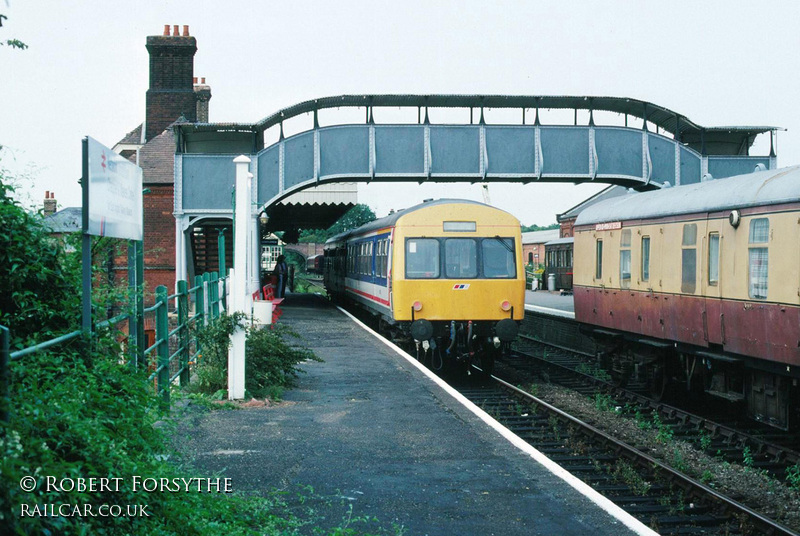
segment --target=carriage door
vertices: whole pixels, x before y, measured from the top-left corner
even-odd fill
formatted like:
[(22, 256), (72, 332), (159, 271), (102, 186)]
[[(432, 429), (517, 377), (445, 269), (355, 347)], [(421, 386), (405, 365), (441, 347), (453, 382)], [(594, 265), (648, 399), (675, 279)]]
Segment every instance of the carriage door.
[(724, 241), (722, 234), (723, 224), (727, 220), (719, 219), (707, 220), (706, 231), (704, 235), (703, 242), (701, 278), (700, 278), (702, 294), (705, 298), (703, 314), (703, 322), (704, 340), (710, 345), (719, 345), (723, 343), (722, 336), (722, 321), (721, 286), (724, 280), (726, 270), (732, 267), (732, 263), (723, 263)]

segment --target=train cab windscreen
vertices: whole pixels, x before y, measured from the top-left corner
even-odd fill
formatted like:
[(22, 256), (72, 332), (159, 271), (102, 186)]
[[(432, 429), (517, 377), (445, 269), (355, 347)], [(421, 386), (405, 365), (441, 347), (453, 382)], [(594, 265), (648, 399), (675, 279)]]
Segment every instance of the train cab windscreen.
[(440, 262), (439, 259), (439, 241), (435, 239), (423, 238), (413, 238), (406, 241), (406, 277), (410, 279), (417, 279), (438, 278)]
[(443, 268), (444, 278), (451, 279), (481, 278), (498, 279), (512, 279), (516, 277), (515, 251), (513, 238), (494, 237), (481, 239), (465, 238), (409, 238), (406, 242), (406, 277), (410, 279), (438, 279)]
[(477, 247), (475, 239), (445, 239), (445, 278), (474, 278), (478, 276), (477, 255)]
[(514, 246), (513, 238), (504, 238), (496, 237), (491, 239), (484, 239), (482, 245), (483, 269), (485, 278), (516, 278), (516, 273)]

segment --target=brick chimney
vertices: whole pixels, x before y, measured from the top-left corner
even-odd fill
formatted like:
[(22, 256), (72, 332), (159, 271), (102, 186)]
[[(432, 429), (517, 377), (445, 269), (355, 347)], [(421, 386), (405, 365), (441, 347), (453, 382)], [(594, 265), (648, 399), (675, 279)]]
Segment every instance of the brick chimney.
[(206, 81), (205, 77), (201, 78), (198, 84), (197, 79), (195, 76), (194, 81), (194, 91), (196, 98), (196, 121), (200, 123), (209, 123), (209, 102), (212, 95), (211, 94), (210, 86), (206, 85)]
[(197, 121), (196, 100), (193, 84), (193, 61), (197, 48), (195, 38), (190, 36), (188, 26), (183, 26), (183, 35), (179, 31), (179, 26), (175, 24), (171, 33), (169, 25), (165, 25), (163, 35), (151, 36), (146, 37), (146, 45), (150, 58), (150, 82), (146, 97), (145, 140), (148, 141), (160, 134), (171, 124), (181, 116), (191, 122)]
[(57, 204), (56, 200), (54, 196), (54, 192), (46, 191), (45, 198), (43, 204), (43, 212), (44, 216), (48, 216), (54, 214), (57, 210)]

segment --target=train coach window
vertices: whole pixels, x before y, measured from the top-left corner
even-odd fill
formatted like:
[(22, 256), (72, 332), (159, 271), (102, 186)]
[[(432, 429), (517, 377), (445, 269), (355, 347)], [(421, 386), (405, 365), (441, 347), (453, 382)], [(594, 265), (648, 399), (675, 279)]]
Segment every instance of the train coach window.
[(621, 232), (620, 251), (620, 288), (626, 289), (630, 288), (631, 280), (631, 229), (626, 229)]
[(643, 236), (641, 244), (642, 244), (641, 271), (641, 281), (649, 281), (650, 253), (650, 236)]
[(514, 247), (514, 242), (512, 238), (504, 238), (496, 237), (489, 239), (483, 239), (482, 244), (483, 272), (484, 277), (489, 278), (512, 278), (516, 277), (516, 273)]
[(474, 278), (478, 276), (477, 259), (477, 246), (474, 239), (455, 239), (449, 238), (445, 240), (445, 278)]
[(595, 279), (599, 280), (602, 279), (602, 264), (603, 242), (600, 238), (596, 242), (596, 266)]
[[(766, 218), (757, 218), (750, 221), (749, 244), (749, 281), (748, 290), (750, 298), (759, 299), (766, 299), (768, 287), (768, 254), (769, 220)], [(760, 244), (760, 246), (753, 247), (754, 244)]]
[(425, 279), (438, 278), (440, 273), (439, 246), (438, 240), (434, 239), (415, 238), (406, 240), (406, 277), (410, 279)]
[(720, 246), (720, 238), (719, 233), (710, 233), (709, 236), (708, 263), (708, 284), (712, 286), (718, 285), (719, 281), (719, 268)]
[(697, 224), (685, 224), (683, 227), (682, 252), (682, 278), (681, 291), (685, 293), (694, 293), (696, 289), (696, 247)]

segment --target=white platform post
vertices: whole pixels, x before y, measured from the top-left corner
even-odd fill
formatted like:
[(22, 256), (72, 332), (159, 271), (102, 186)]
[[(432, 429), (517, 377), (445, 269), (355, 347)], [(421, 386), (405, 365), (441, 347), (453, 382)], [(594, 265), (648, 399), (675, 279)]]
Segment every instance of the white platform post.
[[(250, 312), (250, 297), (248, 293), (248, 247), (250, 235), (251, 217), (251, 205), (250, 180), (253, 176), (248, 171), (250, 160), (247, 156), (241, 155), (234, 159), (236, 167), (235, 199), (236, 203), (234, 217), (235, 225), (234, 248), (234, 266), (230, 273), (232, 305), (231, 310), (235, 312), (241, 312), (249, 316)], [(243, 399), (245, 395), (245, 344), (246, 334), (244, 328), (238, 328), (231, 337), (231, 346), (228, 358), (228, 396), (230, 400)]]

